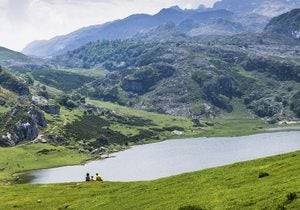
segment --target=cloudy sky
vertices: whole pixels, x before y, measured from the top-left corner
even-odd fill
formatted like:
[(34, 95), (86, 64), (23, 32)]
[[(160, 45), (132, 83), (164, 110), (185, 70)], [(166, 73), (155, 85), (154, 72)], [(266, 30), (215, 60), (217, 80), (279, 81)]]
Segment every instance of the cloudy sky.
[(140, 13), (146, 13), (153, 14), (157, 12), (162, 8), (178, 5), (183, 8), (194, 8), (201, 4), (210, 6), (217, 0), (0, 0), (0, 46), (6, 47), (18, 51), (22, 50), (25, 45), (34, 40), (48, 39), (54, 36), (68, 33), (85, 26), (103, 23), (109, 21), (126, 17), (131, 14)]

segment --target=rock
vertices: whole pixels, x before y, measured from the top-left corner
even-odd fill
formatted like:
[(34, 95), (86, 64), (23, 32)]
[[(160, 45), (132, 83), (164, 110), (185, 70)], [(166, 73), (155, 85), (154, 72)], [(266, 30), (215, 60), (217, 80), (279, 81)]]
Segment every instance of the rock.
[(47, 113), (53, 115), (59, 115), (60, 113), (60, 106), (56, 104), (48, 104), (40, 106), (41, 109)]
[(6, 103), (6, 99), (2, 97), (0, 97), (0, 106), (4, 106)]
[(27, 113), (30, 115), (31, 119), (33, 119), (39, 126), (43, 127), (47, 126), (47, 122), (46, 120), (43, 112), (37, 109), (32, 109)]
[(25, 123), (20, 123), (22, 122), (17, 123), (15, 126), (14, 132), (17, 137), (15, 140), (15, 142), (16, 144), (23, 140), (29, 140), (29, 141), (33, 140), (38, 137), (39, 131), (37, 123), (32, 119), (32, 121), (29, 121)]
[(15, 107), (8, 113), (4, 119), (6, 121), (6, 125), (5, 130), (8, 132), (0, 137), (0, 146), (13, 146), (17, 145), (20, 141), (31, 141), (38, 137), (39, 133), (39, 126), (44, 127), (48, 124), (45, 119), (44, 114), (41, 110), (31, 107)]
[(58, 144), (65, 144), (67, 141), (64, 137), (56, 135), (49, 135), (47, 136), (48, 142)]
[(181, 131), (176, 130), (172, 131), (172, 134), (179, 135), (177, 136), (183, 135), (183, 132)]
[(49, 114), (55, 115), (59, 115), (60, 113), (60, 107), (59, 105), (52, 102), (43, 97), (39, 96), (33, 96), (32, 98), (32, 102), (45, 112)]
[(15, 146), (16, 145), (13, 139), (15, 139), (15, 137), (13, 137), (11, 133), (7, 132), (9, 133), (5, 133), (7, 134), (5, 135), (0, 136), (0, 147), (2, 147)]

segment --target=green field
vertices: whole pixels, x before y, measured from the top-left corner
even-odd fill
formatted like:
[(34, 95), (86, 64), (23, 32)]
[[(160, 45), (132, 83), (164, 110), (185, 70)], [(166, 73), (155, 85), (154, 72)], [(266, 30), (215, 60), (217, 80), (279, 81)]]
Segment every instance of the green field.
[(16, 175), (20, 172), (43, 168), (47, 168), (65, 165), (79, 164), (85, 160), (92, 158), (86, 154), (81, 154), (75, 151), (67, 149), (63, 147), (58, 147), (45, 144), (29, 144), (10, 148), (0, 148), (0, 183), (7, 183), (12, 181), (16, 179), (18, 175)]
[[(9, 185), (0, 187), (0, 209), (110, 209), (218, 209), (299, 209), (300, 205), (300, 152), (296, 152), (290, 154), (236, 164), (177, 176), (148, 182), (116, 183), (105, 182), (101, 184), (95, 183), (81, 183), (48, 185)], [(269, 176), (262, 178), (258, 178), (259, 172), (268, 172)]]

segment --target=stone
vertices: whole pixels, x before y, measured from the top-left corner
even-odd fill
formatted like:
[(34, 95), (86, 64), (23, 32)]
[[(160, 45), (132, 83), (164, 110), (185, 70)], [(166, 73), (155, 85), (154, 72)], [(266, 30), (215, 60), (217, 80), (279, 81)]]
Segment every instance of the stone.
[(0, 106), (4, 106), (6, 103), (6, 99), (2, 97), (0, 97)]
[(40, 110), (36, 109), (31, 109), (28, 113), (33, 120), (40, 126), (43, 127), (47, 126), (47, 121), (46, 121), (44, 113)]
[(56, 104), (48, 104), (40, 106), (41, 109), (47, 113), (53, 115), (59, 115), (60, 113), (60, 106)]

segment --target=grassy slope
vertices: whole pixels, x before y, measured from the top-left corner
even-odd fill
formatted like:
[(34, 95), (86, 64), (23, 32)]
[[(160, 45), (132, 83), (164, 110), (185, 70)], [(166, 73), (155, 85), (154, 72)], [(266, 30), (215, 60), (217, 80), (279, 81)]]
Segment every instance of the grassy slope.
[[(209, 209), (275, 209), (286, 201), (286, 195), (291, 192), (296, 192), (299, 198), (284, 206), (288, 209), (299, 209), (300, 205), (300, 201), (299, 197), (300, 191), (300, 151), (295, 153), (263, 159), (236, 164), (223, 167), (196, 172), (149, 182), (117, 183), (112, 183), (106, 182), (102, 184), (95, 183), (91, 183), (51, 185), (32, 185), (0, 186), (0, 208), (3, 209), (19, 208), (24, 209), (56, 209), (60, 208), (79, 209), (177, 209), (182, 206), (195, 205), (202, 208)], [(258, 180), (258, 173), (263, 171), (271, 175)]]
[[(46, 168), (59, 166), (73, 164), (79, 164), (85, 160), (89, 159), (91, 156), (84, 154), (80, 154), (75, 151), (69, 150), (63, 147), (57, 147), (45, 144), (29, 144), (27, 145), (23, 145), (11, 148), (0, 148), (0, 182), (4, 180), (10, 181), (15, 178), (13, 174), (20, 172), (42, 168)], [(47, 155), (42, 153), (43, 150), (48, 151)]]
[[(111, 103), (99, 101), (92, 100), (88, 100), (88, 102), (114, 111), (121, 114), (135, 116), (144, 118), (152, 120), (156, 124), (160, 127), (169, 127), (176, 126), (184, 128), (185, 132), (184, 136), (224, 136), (232, 136), (247, 135), (262, 131), (267, 125), (260, 119), (256, 118), (252, 118), (247, 112), (245, 108), (241, 106), (238, 100), (235, 105), (235, 111), (232, 113), (225, 113), (221, 118), (217, 118), (211, 122), (215, 125), (211, 127), (199, 128), (194, 127), (192, 122), (189, 118), (177, 117), (169, 115), (165, 115), (151, 112), (147, 112), (142, 110), (138, 110), (126, 107)], [(173, 136), (168, 135), (164, 137), (169, 138)]]

